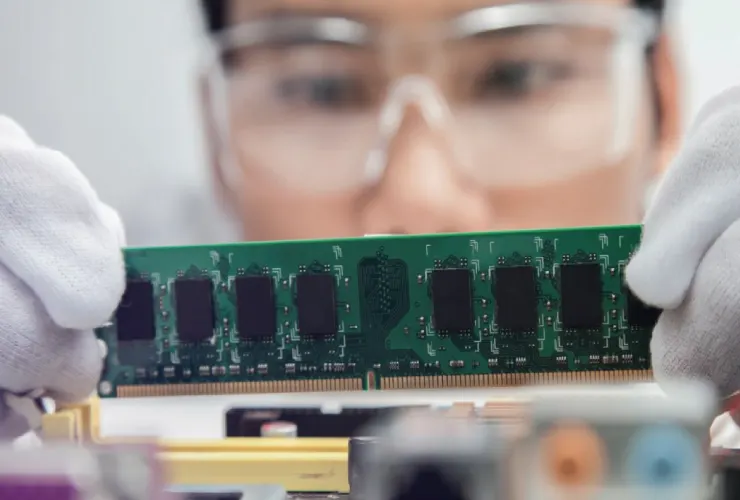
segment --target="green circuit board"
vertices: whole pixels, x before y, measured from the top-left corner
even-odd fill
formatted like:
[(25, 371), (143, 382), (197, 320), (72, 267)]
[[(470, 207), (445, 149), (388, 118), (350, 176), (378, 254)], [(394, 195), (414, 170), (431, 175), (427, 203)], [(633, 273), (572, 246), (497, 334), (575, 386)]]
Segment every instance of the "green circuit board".
[(650, 379), (649, 340), (658, 312), (641, 304), (624, 286), (624, 267), (640, 242), (640, 226), (607, 227), (485, 233), (366, 237), (346, 239), (243, 243), (211, 246), (131, 248), (125, 250), (128, 281), (125, 294), (112, 321), (96, 331), (109, 347), (98, 393), (103, 397), (118, 397), (265, 392), (287, 392), (493, 386), (554, 382)]

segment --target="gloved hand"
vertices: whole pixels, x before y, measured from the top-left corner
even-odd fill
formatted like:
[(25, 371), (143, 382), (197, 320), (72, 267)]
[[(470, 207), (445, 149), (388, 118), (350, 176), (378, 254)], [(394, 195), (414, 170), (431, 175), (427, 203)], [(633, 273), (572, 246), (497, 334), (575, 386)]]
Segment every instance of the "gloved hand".
[(654, 330), (651, 346), (654, 372), (659, 382), (669, 377), (699, 377), (714, 383), (723, 397), (740, 389), (740, 86), (721, 94), (705, 105), (686, 137), (682, 148), (667, 172), (645, 217), (641, 247), (626, 268), (628, 285), (644, 302), (665, 309)]
[(101, 202), (90, 185), (69, 159), (57, 152), (37, 146), (19, 126), (7, 118), (0, 116), (0, 438), (12, 438), (28, 430), (25, 421), (5, 401), (2, 392), (19, 393), (40, 389), (59, 402), (73, 402), (89, 397), (99, 379), (102, 361), (100, 347), (91, 330), (109, 320), (122, 295), (125, 283), (121, 247), (125, 243), (121, 220), (112, 209)]

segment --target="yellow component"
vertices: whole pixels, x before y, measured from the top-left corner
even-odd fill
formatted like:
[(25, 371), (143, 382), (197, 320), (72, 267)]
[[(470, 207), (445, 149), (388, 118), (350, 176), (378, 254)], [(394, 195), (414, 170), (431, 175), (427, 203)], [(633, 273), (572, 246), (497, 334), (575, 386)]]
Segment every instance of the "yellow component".
[(92, 398), (82, 403), (61, 407), (55, 414), (47, 414), (42, 417), (42, 435), (45, 440), (57, 440), (77, 442), (89, 441), (97, 443), (99, 435), (99, 402), (97, 398)]
[(79, 423), (79, 419), (73, 410), (66, 411), (50, 415), (44, 415), (42, 418), (42, 432), (44, 440), (60, 440), (76, 442), (81, 432)]
[(330, 379), (316, 380), (237, 382), (182, 384), (171, 384), (136, 386), (118, 386), (116, 396), (120, 398), (203, 395), (253, 394), (280, 393), (358, 391), (363, 390), (363, 380), (359, 378), (348, 378), (346, 379)]
[[(348, 492), (347, 439), (296, 438), (229, 438), (221, 440), (156, 440), (168, 480), (175, 485), (218, 485), (279, 484), (289, 491), (302, 492)], [(625, 370), (560, 373), (549, 373), (419, 377), (394, 377), (381, 379), (381, 389), (420, 389), (424, 388), (516, 386), (531, 384), (652, 381), (652, 370)], [(362, 389), (362, 379), (315, 381), (221, 383), (207, 384), (119, 387), (119, 397), (212, 394), (339, 391), (356, 391)], [(108, 445), (153, 442), (143, 438), (101, 438), (99, 430), (99, 399), (93, 398), (82, 404), (61, 408), (57, 413), (43, 416), (42, 431), (44, 439)], [(527, 401), (504, 398), (487, 403), (480, 416), (510, 422), (517, 433), (527, 426)], [(471, 404), (458, 403), (448, 411), (453, 416), (471, 415)]]
[(278, 484), (288, 491), (321, 492), (349, 492), (348, 477), (347, 452), (256, 452), (252, 451), (234, 452), (177, 452), (165, 451), (160, 454), (171, 482), (180, 485)]
[(608, 383), (649, 382), (653, 381), (653, 370), (616, 370), (614, 371), (581, 371), (561, 373), (533, 373), (499, 374), (415, 376), (409, 377), (389, 377), (381, 378), (380, 388), (384, 390), (401, 389), (454, 388), (510, 387), (515, 386), (577, 383)]
[[(348, 439), (236, 438), (230, 438), (221, 440), (156, 440), (166, 477), (173, 485), (222, 485), (277, 484), (289, 491), (304, 492), (349, 492), (347, 462)], [(99, 400), (94, 398), (82, 404), (63, 408), (56, 413), (44, 416), (42, 422), (42, 434), (45, 440), (108, 445), (139, 443), (151, 443), (152, 439), (134, 438), (102, 438), (99, 433)]]

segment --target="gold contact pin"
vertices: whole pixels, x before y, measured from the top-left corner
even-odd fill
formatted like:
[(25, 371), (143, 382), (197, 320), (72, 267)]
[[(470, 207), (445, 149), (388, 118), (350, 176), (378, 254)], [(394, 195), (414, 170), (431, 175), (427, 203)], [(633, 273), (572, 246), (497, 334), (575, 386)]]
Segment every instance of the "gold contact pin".
[(587, 371), (556, 373), (485, 374), (400, 377), (387, 377), (381, 379), (380, 387), (384, 390), (405, 389), (454, 388), (509, 387), (513, 386), (585, 383), (604, 383), (649, 382), (654, 380), (652, 370), (621, 370), (619, 371)]
[[(468, 375), (449, 375), (402, 377), (385, 377), (380, 379), (380, 390), (411, 389), (507, 387), (529, 385), (542, 385), (582, 383), (605, 383), (648, 382), (653, 380), (652, 370), (622, 370), (620, 371), (589, 371), (558, 373), (484, 374)], [(247, 394), (323, 392), (363, 391), (363, 380), (359, 378), (341, 379), (300, 380), (296, 381), (268, 381), (146, 385), (137, 386), (127, 385), (118, 386), (116, 396), (122, 398), (176, 396)]]
[(363, 382), (361, 378), (347, 378), (341, 379), (305, 380), (295, 381), (267, 381), (210, 383), (127, 386), (128, 385), (118, 386), (116, 395), (122, 398), (145, 397), (178, 396), (210, 395), (249, 394), (315, 392), (322, 392), (359, 391), (363, 389)]

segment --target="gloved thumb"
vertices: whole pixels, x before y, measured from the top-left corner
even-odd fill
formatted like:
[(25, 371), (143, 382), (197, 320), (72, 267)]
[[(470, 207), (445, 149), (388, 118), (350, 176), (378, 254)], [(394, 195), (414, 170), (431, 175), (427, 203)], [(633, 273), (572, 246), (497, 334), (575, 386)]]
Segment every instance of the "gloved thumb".
[(33, 147), (35, 144), (25, 130), (7, 116), (0, 115), (0, 148), (6, 148), (17, 147), (24, 148)]
[(678, 155), (655, 194), (654, 200), (645, 218), (642, 241), (640, 248), (626, 269), (627, 283), (637, 296), (646, 303), (664, 309), (674, 309), (682, 303), (688, 291), (699, 263), (710, 246), (735, 220), (740, 219), (740, 88), (734, 88), (716, 97), (705, 105)]

